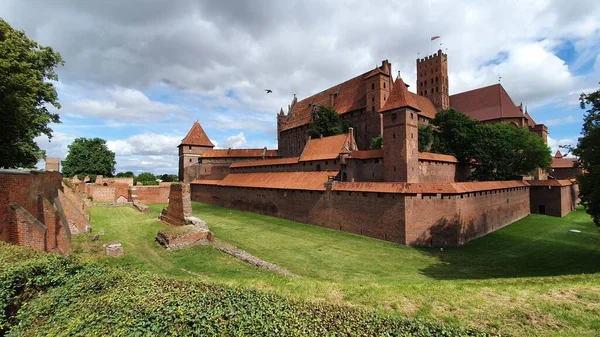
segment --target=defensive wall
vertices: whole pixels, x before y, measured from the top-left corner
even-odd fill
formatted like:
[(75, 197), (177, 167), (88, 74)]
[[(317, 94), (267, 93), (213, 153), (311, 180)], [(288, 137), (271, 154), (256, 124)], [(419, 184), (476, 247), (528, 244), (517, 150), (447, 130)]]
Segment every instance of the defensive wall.
[(71, 245), (70, 240), (71, 233), (66, 213), (75, 212), (67, 202), (61, 190), (62, 175), (57, 171), (50, 172), (15, 170), (0, 170), (0, 188), (3, 192), (0, 196), (0, 240), (18, 245), (29, 246), (34, 249), (49, 252), (68, 253)]
[(231, 178), (220, 181), (195, 181), (192, 185), (192, 200), (307, 223), (409, 245), (457, 246), (498, 229), (528, 215), (530, 211), (529, 185), (522, 181), (466, 183), (443, 183), (431, 184), (329, 182), (325, 184), (318, 181), (335, 172), (311, 172), (311, 181), (294, 182), (294, 176), (279, 186), (284, 188), (276, 188), (278, 176), (265, 177), (263, 181), (249, 180), (244, 185), (243, 177)]
[(579, 200), (578, 196), (579, 192), (579, 185), (570, 180), (535, 180), (527, 182), (531, 185), (531, 213), (544, 214), (553, 216), (562, 217), (575, 209)]

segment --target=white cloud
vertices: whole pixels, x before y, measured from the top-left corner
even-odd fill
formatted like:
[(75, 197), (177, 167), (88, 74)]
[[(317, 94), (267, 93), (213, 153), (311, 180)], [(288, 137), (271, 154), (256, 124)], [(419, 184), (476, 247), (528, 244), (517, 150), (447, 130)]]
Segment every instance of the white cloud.
[(145, 94), (138, 90), (126, 88), (115, 88), (106, 90), (91, 91), (86, 94), (89, 96), (98, 96), (98, 98), (91, 99), (89, 98), (64, 102), (61, 113), (74, 116), (94, 117), (112, 121), (123, 122), (150, 123), (173, 118), (182, 118), (187, 116), (188, 114), (185, 110), (177, 105), (167, 104), (149, 99)]
[(227, 138), (222, 144), (222, 148), (232, 148), (236, 149), (237, 148), (241, 148), (245, 147), (246, 143), (246, 139), (243, 132), (240, 132), (239, 134), (228, 137)]
[(71, 134), (55, 131), (53, 132), (53, 136), (50, 140), (45, 134), (35, 138), (35, 141), (41, 149), (46, 150), (46, 157), (56, 157), (62, 160), (64, 160), (68, 152), (68, 145), (70, 145), (77, 136)]
[(177, 146), (181, 143), (182, 137), (157, 134), (153, 133), (145, 133), (132, 136), (128, 138), (120, 140), (113, 140), (107, 141), (108, 148), (118, 156), (143, 155), (149, 155), (153, 156), (160, 155), (177, 155)]
[(542, 122), (542, 124), (544, 124), (547, 126), (557, 126), (561, 125), (578, 123), (582, 122), (581, 119), (570, 115), (571, 116), (563, 117), (565, 118), (550, 119)]
[[(577, 143), (577, 137), (566, 138), (562, 139), (555, 139), (551, 137), (548, 137), (548, 145), (551, 149), (551, 150), (553, 156), (557, 151), (561, 150), (560, 151), (563, 155), (567, 155), (568, 151), (567, 149), (563, 148), (560, 147), (563, 146), (575, 146)], [(571, 155), (569, 152), (568, 156), (570, 157)]]

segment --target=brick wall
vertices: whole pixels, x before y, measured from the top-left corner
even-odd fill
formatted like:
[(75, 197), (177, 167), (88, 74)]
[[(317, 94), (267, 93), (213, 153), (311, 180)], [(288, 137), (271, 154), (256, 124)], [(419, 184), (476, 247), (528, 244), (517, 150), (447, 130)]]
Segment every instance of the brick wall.
[(574, 167), (570, 168), (555, 168), (551, 171), (550, 175), (555, 179), (565, 179), (576, 178), (583, 173), (581, 168), (577, 167)]
[(170, 185), (166, 186), (137, 186), (132, 189), (131, 193), (137, 195), (137, 200), (144, 204), (167, 203), (169, 195)]
[(93, 202), (115, 202), (117, 195), (116, 196), (117, 186), (107, 186), (90, 184), (88, 187), (89, 192), (88, 193), (92, 198)]
[(419, 160), (419, 182), (461, 182), (467, 180), (470, 172), (469, 166), (464, 164), (424, 160)]
[(335, 191), (308, 191), (228, 187), (192, 184), (192, 200), (283, 218), (363, 235), (404, 244), (415, 245), (456, 246), (505, 226), (529, 214), (529, 191), (527, 187), (471, 193), (461, 195), (384, 193)]
[(79, 198), (68, 188), (63, 187), (64, 193), (60, 189), (58, 192), (59, 198), (63, 207), (63, 210), (67, 218), (70, 230), (72, 234), (77, 234), (89, 232), (91, 229), (91, 225), (89, 221), (89, 217), (87, 215), (87, 209), (86, 202), (82, 199)]
[(67, 253), (70, 248), (70, 232), (64, 211), (58, 195), (63, 177), (57, 172), (20, 171), (0, 170), (0, 188), (3, 192), (0, 196), (0, 240), (21, 245), (27, 245), (39, 250)]
[(575, 209), (578, 201), (578, 184), (574, 184), (569, 186), (531, 186), (530, 205), (530, 213), (543, 214), (560, 217), (564, 216)]

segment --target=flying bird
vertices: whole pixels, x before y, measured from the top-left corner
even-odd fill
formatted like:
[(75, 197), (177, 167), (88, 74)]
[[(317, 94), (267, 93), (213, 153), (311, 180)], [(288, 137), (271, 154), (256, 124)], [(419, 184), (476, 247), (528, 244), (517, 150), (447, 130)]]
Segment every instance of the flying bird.
[(272, 90), (270, 89), (265, 89), (264, 91), (267, 93), (272, 93)]

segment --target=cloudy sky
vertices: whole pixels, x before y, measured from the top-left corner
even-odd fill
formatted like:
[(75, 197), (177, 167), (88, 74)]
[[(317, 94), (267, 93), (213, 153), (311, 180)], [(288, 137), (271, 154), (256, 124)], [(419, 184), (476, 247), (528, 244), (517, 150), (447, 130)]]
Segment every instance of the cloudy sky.
[[(199, 121), (211, 139), (220, 147), (276, 147), (276, 114), (282, 106), (286, 109), (295, 92), (301, 99), (373, 68), (386, 58), (391, 62), (394, 73), (400, 69), (404, 80), (415, 88), (415, 59), (441, 48), (449, 54), (450, 94), (498, 83), (498, 78), (517, 104), (523, 102), (536, 121), (550, 127), (550, 145), (571, 144), (578, 138), (583, 113), (578, 106), (578, 94), (597, 89), (600, 78), (600, 8), (595, 1), (576, 0), (430, 1), (261, 1), (63, 0), (1, 0), (0, 17), (42, 44), (51, 46), (62, 54), (66, 65), (58, 70), (60, 80), (57, 86), (62, 107), (59, 112), (63, 123), (53, 126), (54, 136), (50, 142), (43, 136), (37, 140), (50, 156), (65, 157), (68, 145), (76, 137), (102, 137), (117, 155), (117, 171), (177, 173), (177, 146), (195, 120)], [(429, 38), (436, 35), (442, 38), (431, 43)], [(265, 94), (264, 88), (273, 89), (273, 94)]]

